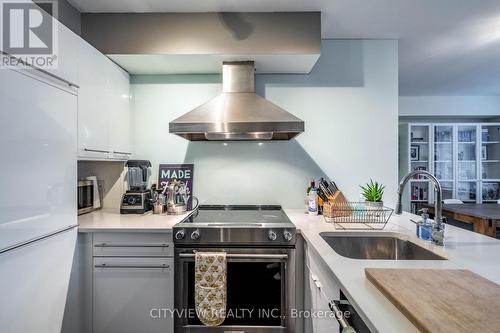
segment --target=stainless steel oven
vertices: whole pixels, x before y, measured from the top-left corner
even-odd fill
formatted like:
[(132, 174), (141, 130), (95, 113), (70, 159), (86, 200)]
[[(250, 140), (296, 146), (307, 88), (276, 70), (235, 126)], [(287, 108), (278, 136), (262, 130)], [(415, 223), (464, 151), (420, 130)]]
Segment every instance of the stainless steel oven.
[[(295, 332), (295, 322), (290, 317), (291, 310), (295, 305), (295, 248), (231, 247), (225, 248), (221, 247), (199, 248), (175, 248), (175, 306), (177, 313), (175, 320), (175, 333), (221, 332), (242, 333), (272, 333)], [(194, 251), (223, 251), (227, 253), (227, 301), (226, 318), (223, 324), (217, 327), (204, 326), (198, 319), (195, 313), (194, 294)]]
[[(263, 206), (238, 206), (218, 205), (202, 206), (187, 219), (175, 225), (173, 229), (175, 250), (175, 307), (177, 311), (174, 320), (176, 333), (286, 333), (296, 333), (296, 321), (290, 317), (291, 310), (296, 306), (295, 274), (296, 270), (296, 229), (280, 206), (267, 205)], [(194, 279), (195, 251), (217, 252), (222, 251), (227, 253), (227, 303), (225, 321), (218, 327), (205, 326), (199, 321), (195, 311), (195, 283)]]

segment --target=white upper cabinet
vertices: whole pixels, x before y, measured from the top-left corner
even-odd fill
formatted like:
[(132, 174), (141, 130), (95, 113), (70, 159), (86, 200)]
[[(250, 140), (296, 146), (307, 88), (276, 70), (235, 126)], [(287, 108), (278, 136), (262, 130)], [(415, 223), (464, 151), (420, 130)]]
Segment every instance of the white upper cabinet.
[[(11, 56), (13, 61), (9, 63), (9, 66), (23, 69), (30, 70), (30, 67), (39, 70), (62, 81), (66, 84), (74, 86), (78, 86), (77, 64), (78, 66), (78, 45), (81, 38), (75, 34), (69, 29), (48, 14), (44, 14), (43, 20), (50, 20), (52, 27), (52, 49), (50, 53), (45, 54), (41, 52), (43, 54), (20, 54), (8, 48), (7, 44), (0, 46), (0, 50)], [(27, 38), (23, 34), (21, 21), (21, 28), (16, 25), (13, 29), (17, 32), (16, 36), (24, 37), (23, 44), (16, 46), (24, 48), (30, 46)]]
[(130, 135), (130, 102), (129, 79), (129, 75), (119, 67), (115, 65), (108, 67), (109, 71), (110, 84), (109, 95), (110, 104), (109, 107), (109, 113), (110, 121), (108, 122), (109, 134), (109, 148), (113, 158), (123, 159), (127, 159), (131, 156)]
[(78, 96), (78, 138), (79, 156), (83, 156), (100, 158), (105, 158), (109, 152), (108, 137), (108, 130), (109, 114), (106, 101), (109, 99), (108, 86), (107, 63), (104, 55), (82, 40), (79, 47), (79, 60), (78, 73), (80, 85)]
[(55, 20), (57, 23), (58, 48), (57, 57), (57, 68), (48, 70), (50, 73), (74, 85), (79, 85), (77, 66), (78, 66), (78, 45), (80, 42), (81, 38), (74, 33), (68, 28)]
[[(83, 159), (114, 159), (125, 160), (131, 156), (130, 139), (129, 74), (120, 67), (57, 20), (49, 16), (57, 43), (54, 48), (53, 59), (57, 59), (56, 66), (49, 68), (46, 64), (40, 68), (36, 68), (36, 61), (33, 67), (38, 70), (36, 75), (42, 75), (51, 81), (62, 81), (63, 86), (78, 87), (78, 158)], [(12, 58), (16, 58), (16, 54), (12, 54)], [(28, 73), (35, 70), (29, 68)]]
[(78, 111), (78, 156), (82, 159), (88, 158), (93, 159), (127, 159), (130, 155), (130, 141), (129, 136), (130, 132), (129, 81), (129, 75), (105, 56), (86, 42), (82, 40), (79, 47), (79, 61), (78, 72), (79, 82)]

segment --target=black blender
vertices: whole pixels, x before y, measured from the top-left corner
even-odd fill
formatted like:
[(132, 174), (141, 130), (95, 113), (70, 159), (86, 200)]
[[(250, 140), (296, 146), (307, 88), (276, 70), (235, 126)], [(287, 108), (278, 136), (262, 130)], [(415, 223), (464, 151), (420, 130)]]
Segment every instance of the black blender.
[(147, 160), (130, 160), (126, 162), (127, 173), (126, 177), (127, 187), (126, 193), (123, 195), (121, 204), (120, 213), (123, 214), (142, 214), (151, 210), (151, 193), (149, 189), (149, 180), (151, 176), (151, 163)]

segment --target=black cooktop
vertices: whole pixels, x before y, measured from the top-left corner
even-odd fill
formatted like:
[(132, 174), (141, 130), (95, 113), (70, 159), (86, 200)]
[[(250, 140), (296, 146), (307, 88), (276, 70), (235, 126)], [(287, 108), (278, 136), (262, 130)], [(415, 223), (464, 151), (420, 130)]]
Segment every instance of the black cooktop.
[(220, 227), (241, 224), (250, 225), (285, 224), (292, 224), (287, 216), (279, 205), (200, 205), (195, 213), (181, 223), (210, 224), (211, 226), (220, 225)]
[(173, 226), (174, 242), (176, 247), (193, 246), (218, 246), (222, 244), (226, 246), (284, 246), (289, 247), (295, 244), (296, 227), (278, 205), (262, 205), (258, 206), (250, 205), (201, 205), (191, 216)]

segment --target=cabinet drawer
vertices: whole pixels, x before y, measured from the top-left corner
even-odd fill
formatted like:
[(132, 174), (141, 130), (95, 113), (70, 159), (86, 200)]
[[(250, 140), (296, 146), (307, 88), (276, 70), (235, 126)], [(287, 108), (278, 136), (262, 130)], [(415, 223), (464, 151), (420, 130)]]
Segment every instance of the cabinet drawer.
[(153, 234), (143, 233), (95, 233), (93, 239), (93, 256), (114, 256), (165, 257), (172, 257), (173, 255), (172, 233), (158, 233)]
[[(173, 309), (174, 296), (173, 289), (173, 278), (174, 271), (173, 258), (108, 258), (101, 257), (93, 259), (93, 333), (135, 333), (139, 332), (164, 333), (173, 331), (173, 321), (167, 310)], [(162, 312), (166, 315), (159, 316)]]

